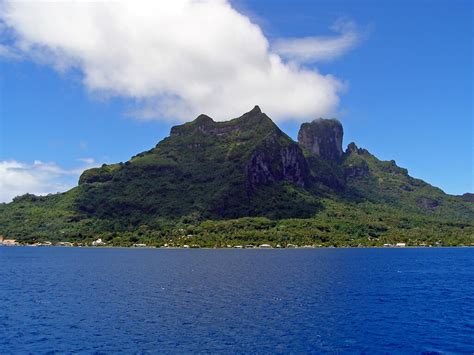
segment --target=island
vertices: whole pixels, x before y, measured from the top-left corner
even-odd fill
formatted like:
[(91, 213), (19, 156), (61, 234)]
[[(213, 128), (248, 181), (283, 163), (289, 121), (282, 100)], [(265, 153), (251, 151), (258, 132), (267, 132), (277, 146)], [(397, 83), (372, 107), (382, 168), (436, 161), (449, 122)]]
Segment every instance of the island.
[(28, 194), (16, 197), (13, 202), (0, 204), (0, 235), (11, 244), (31, 245), (92, 246), (178, 247), (270, 248), (305, 247), (474, 246), (474, 205), (471, 193), (460, 196), (449, 195), (424, 181), (411, 177), (406, 169), (398, 166), (395, 161), (383, 161), (352, 142), (343, 150), (343, 126), (338, 120), (321, 118), (301, 125), (296, 143), (256, 106), (252, 110), (239, 117), (223, 122), (217, 122), (207, 115), (201, 115), (192, 121), (172, 128), (169, 136), (147, 151), (137, 154), (127, 161), (86, 170), (80, 177), (78, 185), (67, 192), (43, 196)]

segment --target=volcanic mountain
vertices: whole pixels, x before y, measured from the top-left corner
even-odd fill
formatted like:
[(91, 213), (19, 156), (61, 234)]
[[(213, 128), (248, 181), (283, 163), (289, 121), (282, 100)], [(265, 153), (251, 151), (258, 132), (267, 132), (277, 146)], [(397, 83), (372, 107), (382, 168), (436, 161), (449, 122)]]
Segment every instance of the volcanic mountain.
[(258, 106), (240, 117), (224, 122), (217, 122), (205, 115), (198, 116), (195, 120), (172, 128), (169, 136), (148, 151), (137, 154), (128, 161), (86, 170), (80, 177), (78, 186), (65, 193), (41, 197), (28, 194), (15, 198), (12, 203), (0, 205), (0, 234), (27, 239), (42, 235), (54, 236), (58, 239), (65, 235), (91, 236), (99, 230), (130, 231), (144, 225), (152, 229), (164, 221), (178, 221), (192, 223), (208, 220), (223, 220), (247, 217), (265, 217), (271, 220), (292, 219), (311, 219), (336, 206), (339, 213), (360, 209), (374, 213), (396, 211), (400, 216), (397, 221), (412, 218), (470, 224), (474, 219), (474, 206), (469, 199), (449, 195), (421, 180), (410, 177), (407, 170), (396, 165), (395, 161), (382, 161), (352, 142), (343, 150), (343, 126), (336, 119), (318, 119), (301, 125), (296, 143), (279, 128)]

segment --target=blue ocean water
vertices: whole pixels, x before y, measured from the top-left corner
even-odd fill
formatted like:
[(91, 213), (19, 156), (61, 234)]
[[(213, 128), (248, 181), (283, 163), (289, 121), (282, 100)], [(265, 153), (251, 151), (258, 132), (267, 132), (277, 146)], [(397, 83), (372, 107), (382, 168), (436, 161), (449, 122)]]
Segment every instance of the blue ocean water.
[(48, 248), (8, 247), (0, 249), (0, 353), (90, 352), (163, 353), (214, 352), (227, 353), (404, 352), (459, 352), (472, 353), (474, 349), (474, 249), (462, 248), (389, 249), (203, 250)]

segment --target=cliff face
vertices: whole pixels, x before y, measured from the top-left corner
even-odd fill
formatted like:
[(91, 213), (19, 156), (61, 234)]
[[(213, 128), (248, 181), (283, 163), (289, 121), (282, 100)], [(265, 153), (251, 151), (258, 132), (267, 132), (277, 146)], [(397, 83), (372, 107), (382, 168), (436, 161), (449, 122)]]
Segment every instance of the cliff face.
[(342, 146), (343, 134), (343, 128), (340, 122), (334, 119), (324, 119), (320, 118), (310, 123), (306, 123), (302, 124), (298, 134), (298, 141), (300, 145), (315, 155), (326, 160), (335, 161), (340, 161), (343, 154)]
[(276, 139), (272, 138), (265, 141), (264, 146), (256, 149), (251, 156), (246, 168), (247, 174), (247, 181), (248, 187), (252, 190), (258, 188), (258, 186), (279, 181), (287, 181), (303, 188), (307, 182), (308, 170), (306, 161), (299, 147), (293, 143), (283, 146), (278, 144)]

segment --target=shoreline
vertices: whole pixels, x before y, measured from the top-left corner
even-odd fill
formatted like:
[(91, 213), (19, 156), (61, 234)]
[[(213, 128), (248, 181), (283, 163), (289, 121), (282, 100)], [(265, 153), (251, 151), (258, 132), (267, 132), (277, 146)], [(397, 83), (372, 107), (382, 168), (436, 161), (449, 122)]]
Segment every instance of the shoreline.
[(225, 247), (168, 247), (160, 247), (148, 246), (144, 247), (122, 246), (75, 246), (53, 245), (4, 245), (0, 244), (0, 248), (4, 247), (7, 248), (13, 248), (17, 247), (22, 248), (73, 248), (82, 249), (80, 248), (89, 249), (131, 249), (142, 250), (146, 249), (150, 250), (154, 249), (155, 250), (205, 250), (300, 250), (323, 249), (425, 249), (469, 248), (474, 248), (474, 245), (443, 246), (407, 246), (403, 247), (389, 246), (336, 246), (300, 247), (261, 247), (247, 248)]

